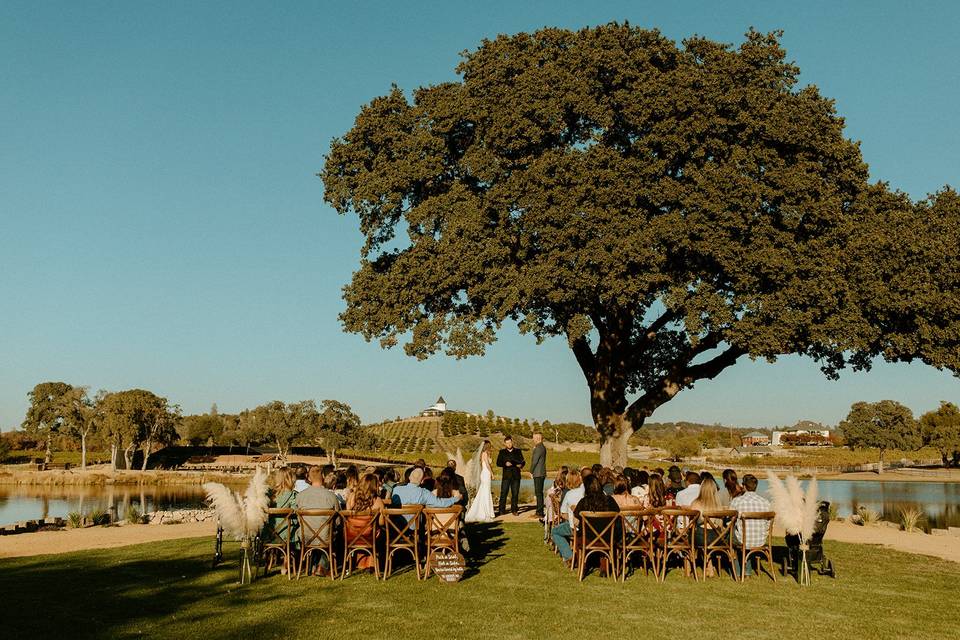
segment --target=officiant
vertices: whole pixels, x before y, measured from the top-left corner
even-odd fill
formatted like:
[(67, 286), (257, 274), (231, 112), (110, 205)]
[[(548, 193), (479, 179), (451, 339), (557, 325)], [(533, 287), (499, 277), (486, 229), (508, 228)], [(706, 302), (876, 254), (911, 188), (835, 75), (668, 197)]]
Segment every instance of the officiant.
[(522, 452), (514, 447), (512, 438), (508, 435), (504, 441), (505, 447), (499, 451), (496, 464), (503, 469), (502, 476), (498, 515), (504, 514), (506, 507), (506, 499), (509, 491), (511, 495), (511, 511), (513, 515), (518, 515), (518, 509), (520, 482), (520, 474), (525, 462)]

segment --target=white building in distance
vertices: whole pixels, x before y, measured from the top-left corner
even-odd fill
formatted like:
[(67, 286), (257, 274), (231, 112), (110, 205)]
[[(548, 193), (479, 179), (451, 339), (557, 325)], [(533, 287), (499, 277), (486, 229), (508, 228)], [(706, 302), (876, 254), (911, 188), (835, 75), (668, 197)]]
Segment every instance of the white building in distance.
[(436, 402), (430, 407), (420, 412), (420, 416), (425, 417), (441, 417), (447, 412), (447, 406), (444, 399), (441, 395)]

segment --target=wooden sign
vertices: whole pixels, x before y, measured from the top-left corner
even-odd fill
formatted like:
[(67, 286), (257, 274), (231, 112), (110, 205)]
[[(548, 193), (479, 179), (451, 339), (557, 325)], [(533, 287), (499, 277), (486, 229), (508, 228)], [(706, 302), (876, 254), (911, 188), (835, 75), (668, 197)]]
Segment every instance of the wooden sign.
[(441, 583), (450, 584), (458, 582), (462, 577), (466, 568), (466, 561), (462, 554), (455, 552), (446, 553), (436, 552), (432, 552), (430, 559), (430, 568), (438, 577)]

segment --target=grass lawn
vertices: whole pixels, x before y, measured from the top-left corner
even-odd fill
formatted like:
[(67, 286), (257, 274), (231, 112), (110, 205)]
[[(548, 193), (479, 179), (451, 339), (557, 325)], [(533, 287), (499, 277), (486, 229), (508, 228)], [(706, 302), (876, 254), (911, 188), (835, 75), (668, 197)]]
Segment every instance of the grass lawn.
[(752, 578), (743, 586), (723, 577), (696, 584), (673, 570), (663, 586), (639, 573), (621, 585), (592, 574), (582, 585), (540, 541), (541, 530), (533, 524), (490, 525), (473, 545), (478, 552), (465, 579), (459, 584), (420, 583), (406, 570), (385, 583), (363, 574), (338, 582), (314, 577), (290, 582), (276, 574), (241, 588), (236, 587), (236, 544), (227, 546), (228, 562), (211, 571), (211, 539), (193, 539), (55, 556), (0, 560), (3, 638), (93, 637), (218, 638), (480, 638), (635, 637), (756, 638), (893, 638), (958, 637), (955, 599), (960, 578), (959, 564), (858, 545), (827, 543), (826, 551), (838, 566), (839, 580), (813, 575), (813, 586), (802, 589), (789, 578), (774, 584), (767, 578)]

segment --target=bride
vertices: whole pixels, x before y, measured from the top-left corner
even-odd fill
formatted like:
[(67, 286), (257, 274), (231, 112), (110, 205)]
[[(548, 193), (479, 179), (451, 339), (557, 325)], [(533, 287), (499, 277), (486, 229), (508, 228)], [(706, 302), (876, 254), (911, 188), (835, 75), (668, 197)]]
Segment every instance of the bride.
[(484, 440), (476, 453), (469, 463), (465, 480), (469, 488), (474, 490), (475, 495), (465, 517), (465, 522), (492, 522), (495, 517), (491, 488), (492, 474), (490, 456), (490, 440)]

